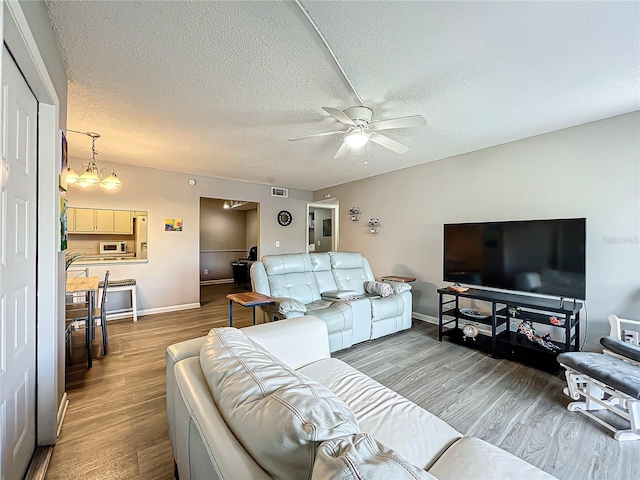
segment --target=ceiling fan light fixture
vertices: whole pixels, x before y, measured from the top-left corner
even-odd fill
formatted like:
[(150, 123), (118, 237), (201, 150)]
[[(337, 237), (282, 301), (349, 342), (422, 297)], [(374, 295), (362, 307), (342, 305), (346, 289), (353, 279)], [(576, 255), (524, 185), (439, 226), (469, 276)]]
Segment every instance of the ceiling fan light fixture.
[(358, 129), (351, 132), (346, 135), (344, 140), (349, 147), (353, 149), (358, 149), (363, 147), (369, 140), (369, 135), (360, 129)]

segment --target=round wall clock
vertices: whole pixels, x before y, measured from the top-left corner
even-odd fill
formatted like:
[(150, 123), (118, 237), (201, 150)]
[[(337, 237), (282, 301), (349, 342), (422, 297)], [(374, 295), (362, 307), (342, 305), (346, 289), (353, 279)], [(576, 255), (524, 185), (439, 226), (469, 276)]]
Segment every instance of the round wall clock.
[(278, 213), (277, 217), (278, 223), (282, 226), (287, 226), (291, 224), (292, 220), (292, 216), (290, 212), (285, 210), (283, 210)]

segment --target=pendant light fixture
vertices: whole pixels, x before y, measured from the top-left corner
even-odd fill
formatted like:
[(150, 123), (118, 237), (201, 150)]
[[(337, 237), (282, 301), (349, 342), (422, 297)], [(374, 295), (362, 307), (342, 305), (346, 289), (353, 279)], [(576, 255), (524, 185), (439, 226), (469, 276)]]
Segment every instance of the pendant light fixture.
[[(106, 190), (116, 190), (122, 187), (122, 183), (115, 173), (114, 167), (110, 165), (106, 165), (99, 169), (95, 161), (95, 157), (98, 152), (95, 147), (96, 138), (100, 138), (100, 134), (93, 132), (83, 132), (72, 130), (67, 131), (86, 135), (92, 138), (92, 158), (85, 167), (81, 162), (70, 162), (67, 169), (66, 179), (68, 184), (72, 184), (77, 185), (83, 188), (94, 188), (98, 185)], [(83, 173), (79, 174), (71, 168), (75, 164), (80, 165)]]

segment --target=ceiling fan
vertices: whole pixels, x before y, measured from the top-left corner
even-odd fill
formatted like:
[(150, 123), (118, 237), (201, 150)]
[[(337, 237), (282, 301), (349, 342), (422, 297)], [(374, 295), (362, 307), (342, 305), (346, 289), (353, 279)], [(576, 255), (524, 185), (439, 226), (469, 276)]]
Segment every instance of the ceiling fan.
[(378, 132), (392, 129), (413, 127), (426, 125), (426, 120), (419, 115), (382, 120), (371, 122), (373, 113), (371, 109), (363, 106), (349, 107), (343, 111), (332, 107), (323, 107), (323, 109), (346, 127), (346, 129), (303, 136), (289, 139), (291, 141), (314, 137), (338, 134), (344, 135), (344, 140), (333, 159), (345, 158), (348, 148), (356, 149), (364, 146), (369, 140), (398, 154), (402, 154), (408, 151), (409, 147)]

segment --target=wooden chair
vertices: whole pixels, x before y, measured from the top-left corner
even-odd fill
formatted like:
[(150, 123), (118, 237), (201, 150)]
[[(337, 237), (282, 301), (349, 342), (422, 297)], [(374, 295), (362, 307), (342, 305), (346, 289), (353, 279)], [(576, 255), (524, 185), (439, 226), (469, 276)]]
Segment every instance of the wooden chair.
[(108, 335), (106, 315), (106, 310), (107, 292), (109, 284), (109, 276), (110, 272), (107, 269), (99, 307), (93, 309), (91, 319), (87, 319), (87, 308), (79, 308), (68, 309), (66, 313), (67, 321), (71, 324), (80, 320), (90, 321), (95, 322), (99, 321), (101, 329), (103, 349), (103, 355), (107, 354)]

